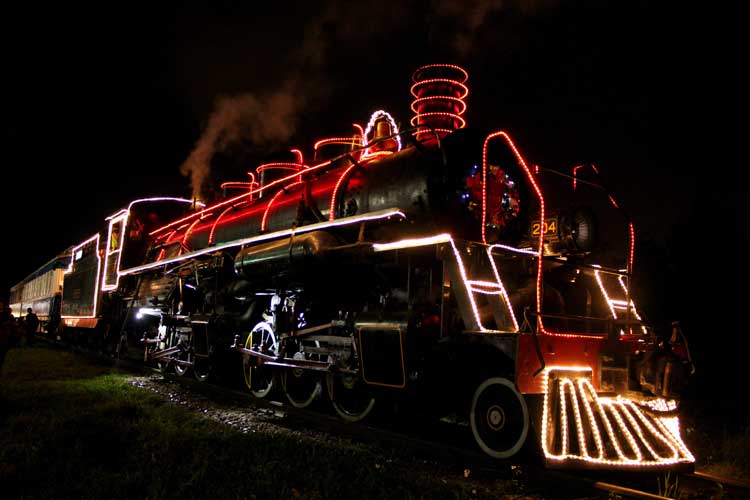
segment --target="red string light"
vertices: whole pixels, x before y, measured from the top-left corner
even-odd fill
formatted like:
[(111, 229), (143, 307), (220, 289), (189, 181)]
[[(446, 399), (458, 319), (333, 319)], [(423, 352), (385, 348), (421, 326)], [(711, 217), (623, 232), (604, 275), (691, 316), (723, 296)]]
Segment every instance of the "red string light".
[(221, 189), (246, 189), (251, 190), (257, 188), (259, 184), (256, 182), (229, 181), (228, 181), (220, 185)]
[(281, 194), (285, 193), (287, 188), (293, 187), (302, 183), (302, 181), (298, 181), (289, 185), (275, 193), (267, 205), (262, 218), (261, 225), (261, 229), (260, 227), (261, 232), (265, 231), (267, 226), (267, 219), (270, 212), (271, 207), (275, 201)]
[[(482, 157), (483, 170), (482, 217), (482, 242), (486, 244), (486, 217), (487, 197), (486, 190), (487, 156), (488, 145), (491, 140), (497, 137), (502, 137), (510, 147), (527, 176), (534, 190), (538, 197), (540, 205), (540, 228), (544, 223), (544, 198), (542, 192), (526, 162), (507, 133), (503, 131), (497, 131), (488, 135), (484, 142)], [(542, 281), (544, 240), (541, 232), (540, 232), (537, 255), (537, 311), (541, 311), (541, 299)], [(540, 329), (544, 332), (541, 315), (538, 318)]]
[(325, 138), (318, 141), (314, 144), (314, 150), (317, 151), (321, 147), (333, 144), (338, 145), (346, 145), (356, 147), (360, 146), (361, 142), (361, 136), (352, 136), (350, 137), (337, 137)]
[(227, 208), (217, 217), (212, 225), (211, 230), (209, 235), (208, 244), (209, 246), (213, 244), (215, 231), (217, 225), (222, 217), (231, 210), (242, 204), (246, 203), (244, 201), (236, 205), (233, 205)]
[(333, 221), (335, 218), (335, 209), (336, 201), (338, 193), (340, 186), (344, 180), (348, 175), (357, 165), (353, 164), (346, 169), (339, 178), (336, 183), (334, 189), (332, 193), (330, 205), (329, 220)]
[(301, 150), (294, 148), (296, 149), (291, 149), (290, 151), (297, 156), (298, 161), (297, 162), (298, 164), (302, 164), (304, 163), (303, 159), (303, 155), (301, 151)]

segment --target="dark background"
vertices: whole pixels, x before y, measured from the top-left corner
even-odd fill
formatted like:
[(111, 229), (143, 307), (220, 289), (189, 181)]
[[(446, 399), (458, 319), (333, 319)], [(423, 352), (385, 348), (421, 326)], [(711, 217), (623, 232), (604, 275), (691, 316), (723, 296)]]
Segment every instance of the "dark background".
[[(132, 3), (91, 8), (72, 5), (7, 7), (2, 18), (3, 77), (1, 209), (6, 221), (0, 277), (0, 294), (4, 300), (10, 287), (59, 252), (102, 229), (103, 219), (136, 198), (151, 195), (191, 196), (190, 180), (179, 172), (197, 145), (226, 142), (213, 159), (217, 169), (239, 180), (270, 151), (299, 146), (310, 154), (315, 138), (350, 133), (352, 122), (364, 123), (375, 109), (386, 109), (404, 124), (410, 117), (410, 75), (415, 68), (430, 62), (454, 62), (470, 73), (469, 124), (507, 130), (530, 162), (562, 170), (583, 162), (595, 162), (637, 224), (636, 273), (647, 286), (638, 306), (658, 326), (680, 319), (698, 363), (694, 395), (718, 414), (747, 426), (747, 418), (733, 410), (743, 351), (736, 347), (744, 332), (737, 322), (746, 304), (741, 285), (744, 275), (734, 254), (747, 243), (740, 210), (747, 190), (739, 183), (724, 182), (685, 152), (698, 138), (693, 135), (678, 144), (668, 140), (684, 116), (672, 114), (681, 105), (677, 96), (691, 44), (679, 39), (678, 20), (646, 2), (437, 0), (404, 2), (237, 2), (187, 3), (177, 7), (147, 7)], [(241, 103), (242, 111), (230, 128), (232, 103)]]

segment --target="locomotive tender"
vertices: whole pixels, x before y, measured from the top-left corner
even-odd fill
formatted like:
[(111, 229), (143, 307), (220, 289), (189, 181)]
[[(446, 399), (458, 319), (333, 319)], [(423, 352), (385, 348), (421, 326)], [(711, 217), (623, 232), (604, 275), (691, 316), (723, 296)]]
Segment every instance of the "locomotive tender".
[(336, 412), (347, 421), (360, 421), (385, 401), (404, 400), (435, 418), (451, 417), (467, 423), (478, 446), (491, 457), (510, 458), (528, 444), (537, 445), (549, 466), (565, 465), (616, 468), (690, 466), (695, 460), (680, 437), (674, 374), (631, 297), (635, 240), (634, 225), (598, 181), (596, 166), (584, 164), (564, 173), (529, 164), (507, 133), (466, 129), (467, 72), (457, 66), (436, 64), (422, 67), (413, 74), (411, 126), (400, 131), (390, 114), (378, 110), (353, 136), (324, 139), (314, 145), (314, 160), (306, 165), (302, 152), (293, 149), (289, 161), (260, 165), (249, 182), (231, 182), (221, 186), (238, 194), (206, 206), (179, 198), (141, 199), (107, 218), (106, 230), (73, 247), (64, 280), (61, 312), (66, 331), (112, 339), (118, 352), (128, 343), (142, 346), (146, 360), (205, 381), (219, 366), (234, 363), (252, 394), (260, 398), (279, 392), (295, 407), (305, 407), (322, 397), (329, 398)]

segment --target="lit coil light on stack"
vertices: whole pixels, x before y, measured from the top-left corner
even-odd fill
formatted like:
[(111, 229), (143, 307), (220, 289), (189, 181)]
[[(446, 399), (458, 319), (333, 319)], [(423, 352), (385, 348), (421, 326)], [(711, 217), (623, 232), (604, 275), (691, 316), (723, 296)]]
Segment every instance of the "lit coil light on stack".
[(410, 107), (415, 114), (411, 120), (411, 125), (425, 127), (417, 132), (417, 138), (427, 138), (434, 133), (427, 127), (431, 127), (441, 138), (457, 129), (464, 128), (467, 124), (462, 116), (466, 110), (465, 98), (469, 95), (468, 87), (464, 84), (468, 81), (468, 73), (458, 66), (446, 64), (434, 64), (421, 67), (414, 72), (412, 79), (414, 83), (411, 88), (411, 92), (415, 99)]

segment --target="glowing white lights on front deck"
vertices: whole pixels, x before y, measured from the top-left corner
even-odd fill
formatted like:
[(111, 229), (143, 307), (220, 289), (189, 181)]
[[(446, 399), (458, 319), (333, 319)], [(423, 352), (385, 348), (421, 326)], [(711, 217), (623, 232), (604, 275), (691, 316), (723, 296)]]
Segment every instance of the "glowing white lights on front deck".
[[(634, 401), (619, 396), (612, 398), (598, 396), (590, 380), (592, 368), (579, 366), (550, 366), (545, 369), (544, 380), (544, 397), (541, 434), (543, 451), (547, 460), (558, 462), (569, 460), (609, 466), (640, 467), (664, 466), (682, 463), (693, 463), (695, 459), (680, 438), (678, 418), (673, 416), (650, 416)], [(578, 449), (577, 455), (571, 452), (568, 424), (568, 400), (573, 407)], [(559, 423), (560, 454), (550, 451), (551, 436), (549, 426), (552, 421), (554, 432), (558, 430), (554, 423), (556, 418)], [(673, 402), (656, 399), (643, 404), (654, 410), (674, 409)], [(597, 451), (591, 454), (587, 447), (585, 429), (591, 430)], [(557, 394), (550, 394), (549, 380), (553, 371), (557, 373), (558, 389)], [(559, 415), (550, 415), (551, 397), (559, 397)], [(614, 447), (616, 457), (608, 457), (604, 439)], [(661, 452), (653, 445), (657, 441), (661, 442), (666, 452)], [(596, 413), (603, 425), (606, 434), (602, 432)], [(581, 404), (585, 409), (585, 421), (580, 408)]]

